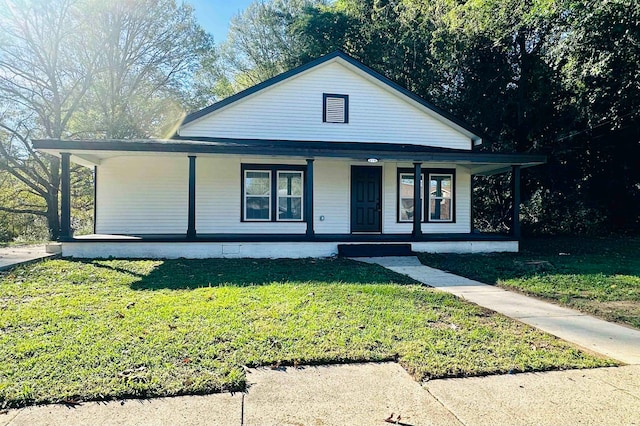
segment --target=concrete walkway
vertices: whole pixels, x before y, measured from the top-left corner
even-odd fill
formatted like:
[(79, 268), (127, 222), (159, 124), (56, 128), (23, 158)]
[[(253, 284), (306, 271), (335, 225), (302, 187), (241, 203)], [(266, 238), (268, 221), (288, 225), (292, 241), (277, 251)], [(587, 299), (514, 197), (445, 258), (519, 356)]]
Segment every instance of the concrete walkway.
[(354, 260), (378, 264), (391, 270), (408, 276), (427, 285), (452, 294), (535, 327), (587, 349), (607, 356), (627, 364), (640, 364), (640, 331), (605, 321), (572, 309), (566, 308), (517, 293), (505, 290), (422, 265), (417, 257), (381, 257), (379, 258), (355, 258)]
[(59, 254), (53, 253), (47, 253), (45, 244), (40, 244), (38, 245), (20, 246), (0, 248), (0, 271), (9, 269), (21, 264), (37, 261), (45, 258), (54, 257)]
[(13, 410), (0, 415), (0, 426), (79, 425), (375, 425), (386, 425), (385, 420), (392, 415), (399, 425), (621, 425), (637, 425), (640, 418), (640, 366), (541, 373), (533, 373), (475, 378), (434, 380), (421, 385), (412, 379), (402, 367), (395, 363), (368, 364), (278, 369), (252, 369), (246, 374), (250, 386), (246, 394), (227, 394), (105, 402), (90, 402), (77, 406), (52, 405)]

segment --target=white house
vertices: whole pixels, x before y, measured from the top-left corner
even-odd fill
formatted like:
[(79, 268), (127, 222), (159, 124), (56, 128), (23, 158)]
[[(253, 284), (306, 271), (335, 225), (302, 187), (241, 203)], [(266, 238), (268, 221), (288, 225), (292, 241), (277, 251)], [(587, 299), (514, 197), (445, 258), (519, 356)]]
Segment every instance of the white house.
[[(339, 249), (349, 254), (413, 251), (454, 252), (518, 251), (519, 169), (544, 163), (545, 156), (475, 152), (474, 148), (482, 143), (481, 136), (464, 122), (439, 109), (343, 53), (335, 52), (275, 77), (187, 116), (172, 139), (132, 140), (34, 140), (35, 149), (62, 157), (62, 255), (82, 257), (299, 257), (335, 255)], [(472, 232), (471, 176), (510, 172), (514, 179), (514, 234), (507, 236), (485, 235)], [(95, 235), (73, 237), (70, 228), (69, 162), (95, 168)]]

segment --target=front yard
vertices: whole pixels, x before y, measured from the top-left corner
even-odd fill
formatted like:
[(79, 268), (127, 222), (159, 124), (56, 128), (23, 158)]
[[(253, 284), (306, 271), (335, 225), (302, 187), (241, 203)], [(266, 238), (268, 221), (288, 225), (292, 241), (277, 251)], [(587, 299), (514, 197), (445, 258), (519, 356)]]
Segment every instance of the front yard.
[(640, 328), (640, 238), (635, 237), (617, 238), (553, 238), (525, 240), (521, 245), (521, 253), (459, 255), (423, 254), (419, 256), (422, 263), (473, 279), (539, 297), (614, 321)]
[(397, 360), (417, 379), (614, 365), (613, 361), (587, 354), (551, 336), (448, 295), (426, 288), (380, 267), (341, 259), (319, 260), (122, 260), (88, 261), (55, 260), (19, 268), (0, 277), (0, 407), (66, 400), (190, 394), (245, 389), (245, 366), (270, 366), (390, 360)]

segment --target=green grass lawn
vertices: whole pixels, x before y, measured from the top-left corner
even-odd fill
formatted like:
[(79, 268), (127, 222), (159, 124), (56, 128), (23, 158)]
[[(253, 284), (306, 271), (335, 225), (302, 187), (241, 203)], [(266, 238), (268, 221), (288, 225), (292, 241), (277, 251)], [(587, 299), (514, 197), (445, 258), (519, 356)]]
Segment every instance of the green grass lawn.
[(54, 260), (22, 267), (0, 277), (0, 407), (80, 398), (84, 400), (136, 396), (154, 396), (205, 393), (246, 388), (244, 366), (267, 366), (397, 360), (418, 380), (430, 378), (615, 365), (613, 361), (587, 354), (549, 335), (448, 295), (422, 286), (378, 266), (339, 259), (309, 260), (122, 260), (88, 261)]
[(623, 323), (640, 328), (640, 238), (634, 237), (614, 238), (554, 238), (525, 240), (522, 244), (520, 253), (482, 254), (467, 255), (421, 254), (420, 259), (424, 264), (449, 271), (479, 281), (517, 290), (600, 316), (605, 319)]

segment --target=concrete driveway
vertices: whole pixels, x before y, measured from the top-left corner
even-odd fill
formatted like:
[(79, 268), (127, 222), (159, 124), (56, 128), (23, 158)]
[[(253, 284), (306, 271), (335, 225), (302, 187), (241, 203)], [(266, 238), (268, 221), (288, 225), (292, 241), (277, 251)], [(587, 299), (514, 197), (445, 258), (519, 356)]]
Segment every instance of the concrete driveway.
[(0, 248), (0, 271), (6, 270), (21, 264), (40, 260), (45, 258), (54, 257), (58, 254), (54, 253), (46, 253), (46, 244), (40, 244), (36, 245), (1, 247)]

